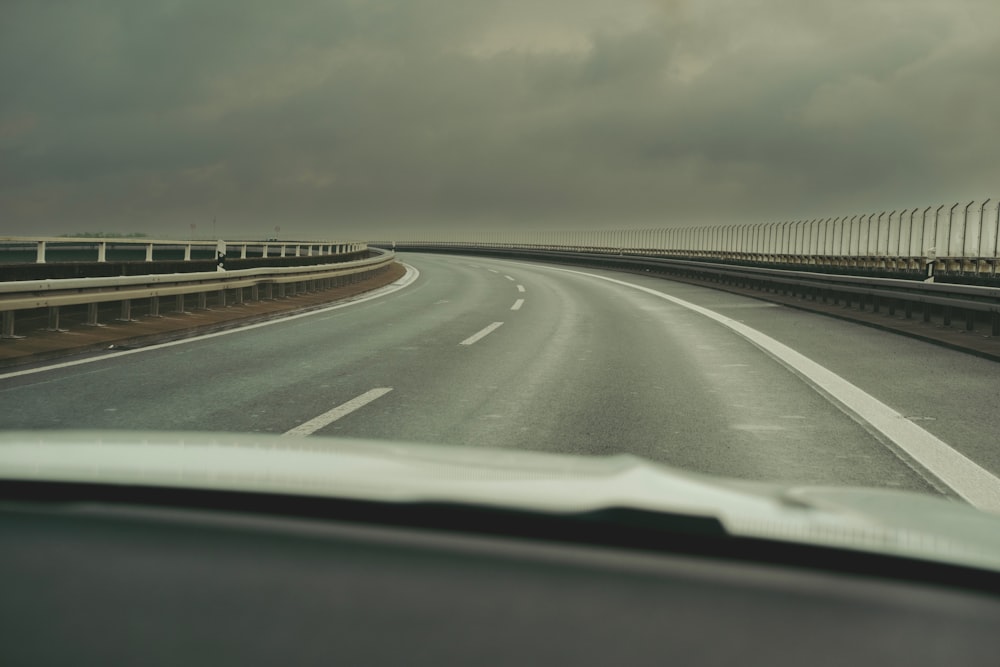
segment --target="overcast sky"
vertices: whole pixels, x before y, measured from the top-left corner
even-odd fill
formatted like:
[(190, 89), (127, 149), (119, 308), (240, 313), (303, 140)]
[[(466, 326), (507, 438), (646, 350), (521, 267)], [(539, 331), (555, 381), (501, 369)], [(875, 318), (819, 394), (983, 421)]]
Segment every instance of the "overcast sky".
[(530, 229), (649, 227), (714, 222), (766, 222), (868, 212), (1000, 195), (1000, 7), (996, 0), (803, 1), (799, 0), (103, 0), (0, 0), (0, 234), (54, 234), (79, 231), (141, 232), (163, 237), (210, 235), (214, 216), (219, 237), (262, 237), (280, 226), (282, 238), (415, 236), (447, 229)]

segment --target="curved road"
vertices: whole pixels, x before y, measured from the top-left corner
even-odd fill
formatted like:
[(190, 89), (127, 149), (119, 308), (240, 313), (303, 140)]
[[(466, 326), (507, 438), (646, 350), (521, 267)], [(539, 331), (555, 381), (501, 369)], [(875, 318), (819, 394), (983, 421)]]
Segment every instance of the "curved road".
[[(876, 486), (949, 493), (957, 487), (939, 479), (981, 469), (980, 487), (990, 487), (1000, 472), (999, 364), (864, 327), (723, 292), (636, 275), (482, 258), (409, 254), (400, 257), (420, 273), (411, 284), (377, 298), (244, 330), (104, 357), (92, 362), (0, 374), (0, 429), (86, 428), (260, 432), (328, 435), (605, 455), (628, 453), (688, 469), (738, 478)], [(949, 451), (940, 459), (907, 448), (925, 441)], [(851, 399), (872, 407), (872, 422), (852, 407)]]

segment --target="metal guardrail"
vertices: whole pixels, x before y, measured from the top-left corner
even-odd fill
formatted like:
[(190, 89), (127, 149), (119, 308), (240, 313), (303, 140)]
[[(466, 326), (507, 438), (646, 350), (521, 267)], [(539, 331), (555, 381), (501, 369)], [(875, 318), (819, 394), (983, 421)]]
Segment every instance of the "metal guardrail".
[(607, 253), (517, 248), (497, 248), (425, 244), (411, 245), (396, 243), (395, 249), (462, 254), (485, 254), (493, 256), (522, 258), (678, 276), (766, 291), (774, 291), (828, 303), (870, 307), (878, 312), (884, 305), (892, 316), (901, 308), (906, 318), (912, 317), (916, 306), (925, 322), (930, 320), (932, 307), (939, 307), (943, 325), (950, 326), (953, 318), (964, 318), (966, 329), (972, 331), (977, 317), (988, 317), (991, 336), (1000, 336), (1000, 288), (982, 286), (848, 275), (730, 265), (716, 262)]
[(60, 307), (86, 304), (88, 308), (87, 325), (98, 326), (98, 304), (110, 302), (121, 302), (121, 320), (130, 321), (132, 301), (139, 299), (150, 299), (150, 315), (159, 315), (161, 297), (176, 297), (175, 311), (184, 312), (186, 295), (198, 295), (198, 309), (207, 309), (208, 294), (216, 293), (219, 306), (227, 305), (227, 292), (232, 292), (233, 303), (242, 303), (247, 297), (243, 290), (250, 289), (249, 300), (280, 298), (287, 296), (290, 285), (292, 294), (337, 286), (346, 280), (354, 280), (385, 269), (394, 261), (394, 252), (372, 249), (378, 256), (348, 262), (296, 267), (274, 267), (212, 272), (206, 272), (4, 282), (0, 284), (0, 338), (18, 338), (14, 332), (14, 318), (17, 311), (48, 308), (48, 330), (59, 331)]
[(144, 253), (145, 261), (153, 261), (157, 254), (168, 252), (180, 254), (184, 261), (191, 261), (193, 250), (201, 249), (213, 259), (217, 251), (233, 258), (307, 256), (337, 255), (365, 250), (365, 244), (353, 241), (313, 241), (305, 240), (263, 241), (257, 240), (243, 241), (193, 240), (188, 241), (97, 237), (11, 237), (0, 237), (0, 258), (22, 255), (26, 258), (33, 254), (35, 263), (46, 263), (50, 258), (50, 251), (55, 249), (64, 252), (73, 251), (86, 256), (82, 261), (106, 262), (109, 249), (132, 249)]

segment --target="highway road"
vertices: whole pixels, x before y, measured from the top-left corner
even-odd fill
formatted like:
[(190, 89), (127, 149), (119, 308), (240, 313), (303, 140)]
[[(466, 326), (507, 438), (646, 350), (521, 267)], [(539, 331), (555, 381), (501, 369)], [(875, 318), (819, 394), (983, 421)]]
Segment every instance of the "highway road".
[(0, 374), (0, 429), (131, 429), (257, 432), (339, 436), (602, 455), (627, 453), (691, 470), (746, 479), (874, 486), (963, 495), (966, 483), (988, 494), (1000, 490), (1000, 413), (1000, 364), (869, 328), (736, 295), (640, 275), (485, 258), (410, 254), (400, 256), (412, 269), (407, 283), (351, 304), (225, 334)]

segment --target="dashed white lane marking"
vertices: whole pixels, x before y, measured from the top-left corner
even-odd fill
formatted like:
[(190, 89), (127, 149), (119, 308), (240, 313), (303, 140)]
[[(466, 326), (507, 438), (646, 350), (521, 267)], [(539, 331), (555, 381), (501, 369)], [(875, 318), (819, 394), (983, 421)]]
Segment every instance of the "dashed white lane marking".
[(322, 414), (284, 433), (283, 436), (307, 436), (342, 418), (393, 390), (389, 387), (373, 389)]
[(494, 269), (488, 269), (488, 271), (495, 274), (499, 274), (499, 271), (498, 271)]
[(509, 280), (512, 281), (516, 280), (511, 276), (509, 275), (505, 275), (504, 277)]
[(0, 374), (0, 380), (96, 362), (194, 342), (277, 324), (304, 317), (308, 317), (359, 304), (388, 295), (413, 283), (419, 276), (419, 270), (405, 263), (406, 274), (398, 280), (384, 287), (374, 290), (368, 295), (348, 301), (319, 309), (235, 328), (143, 347), (39, 367)]
[(512, 306), (510, 310), (515, 311), (520, 310), (520, 309), (524, 302), (524, 299), (517, 299)]
[(502, 322), (494, 322), (475, 334), (464, 340), (459, 344), (468, 346), (473, 344), (494, 331), (504, 324)]
[(519, 284), (517, 286), (517, 291), (521, 293), (525, 293), (525, 289), (523, 285)]
[(650, 288), (605, 276), (567, 269), (548, 267), (553, 270), (587, 276), (638, 290), (691, 310), (711, 319), (745, 338), (804, 379), (821, 393), (840, 405), (844, 410), (871, 426), (927, 471), (953, 490), (959, 496), (978, 508), (1000, 513), (1000, 479), (930, 433), (910, 421), (903, 415), (833, 372), (777, 340), (742, 323), (705, 308)]

